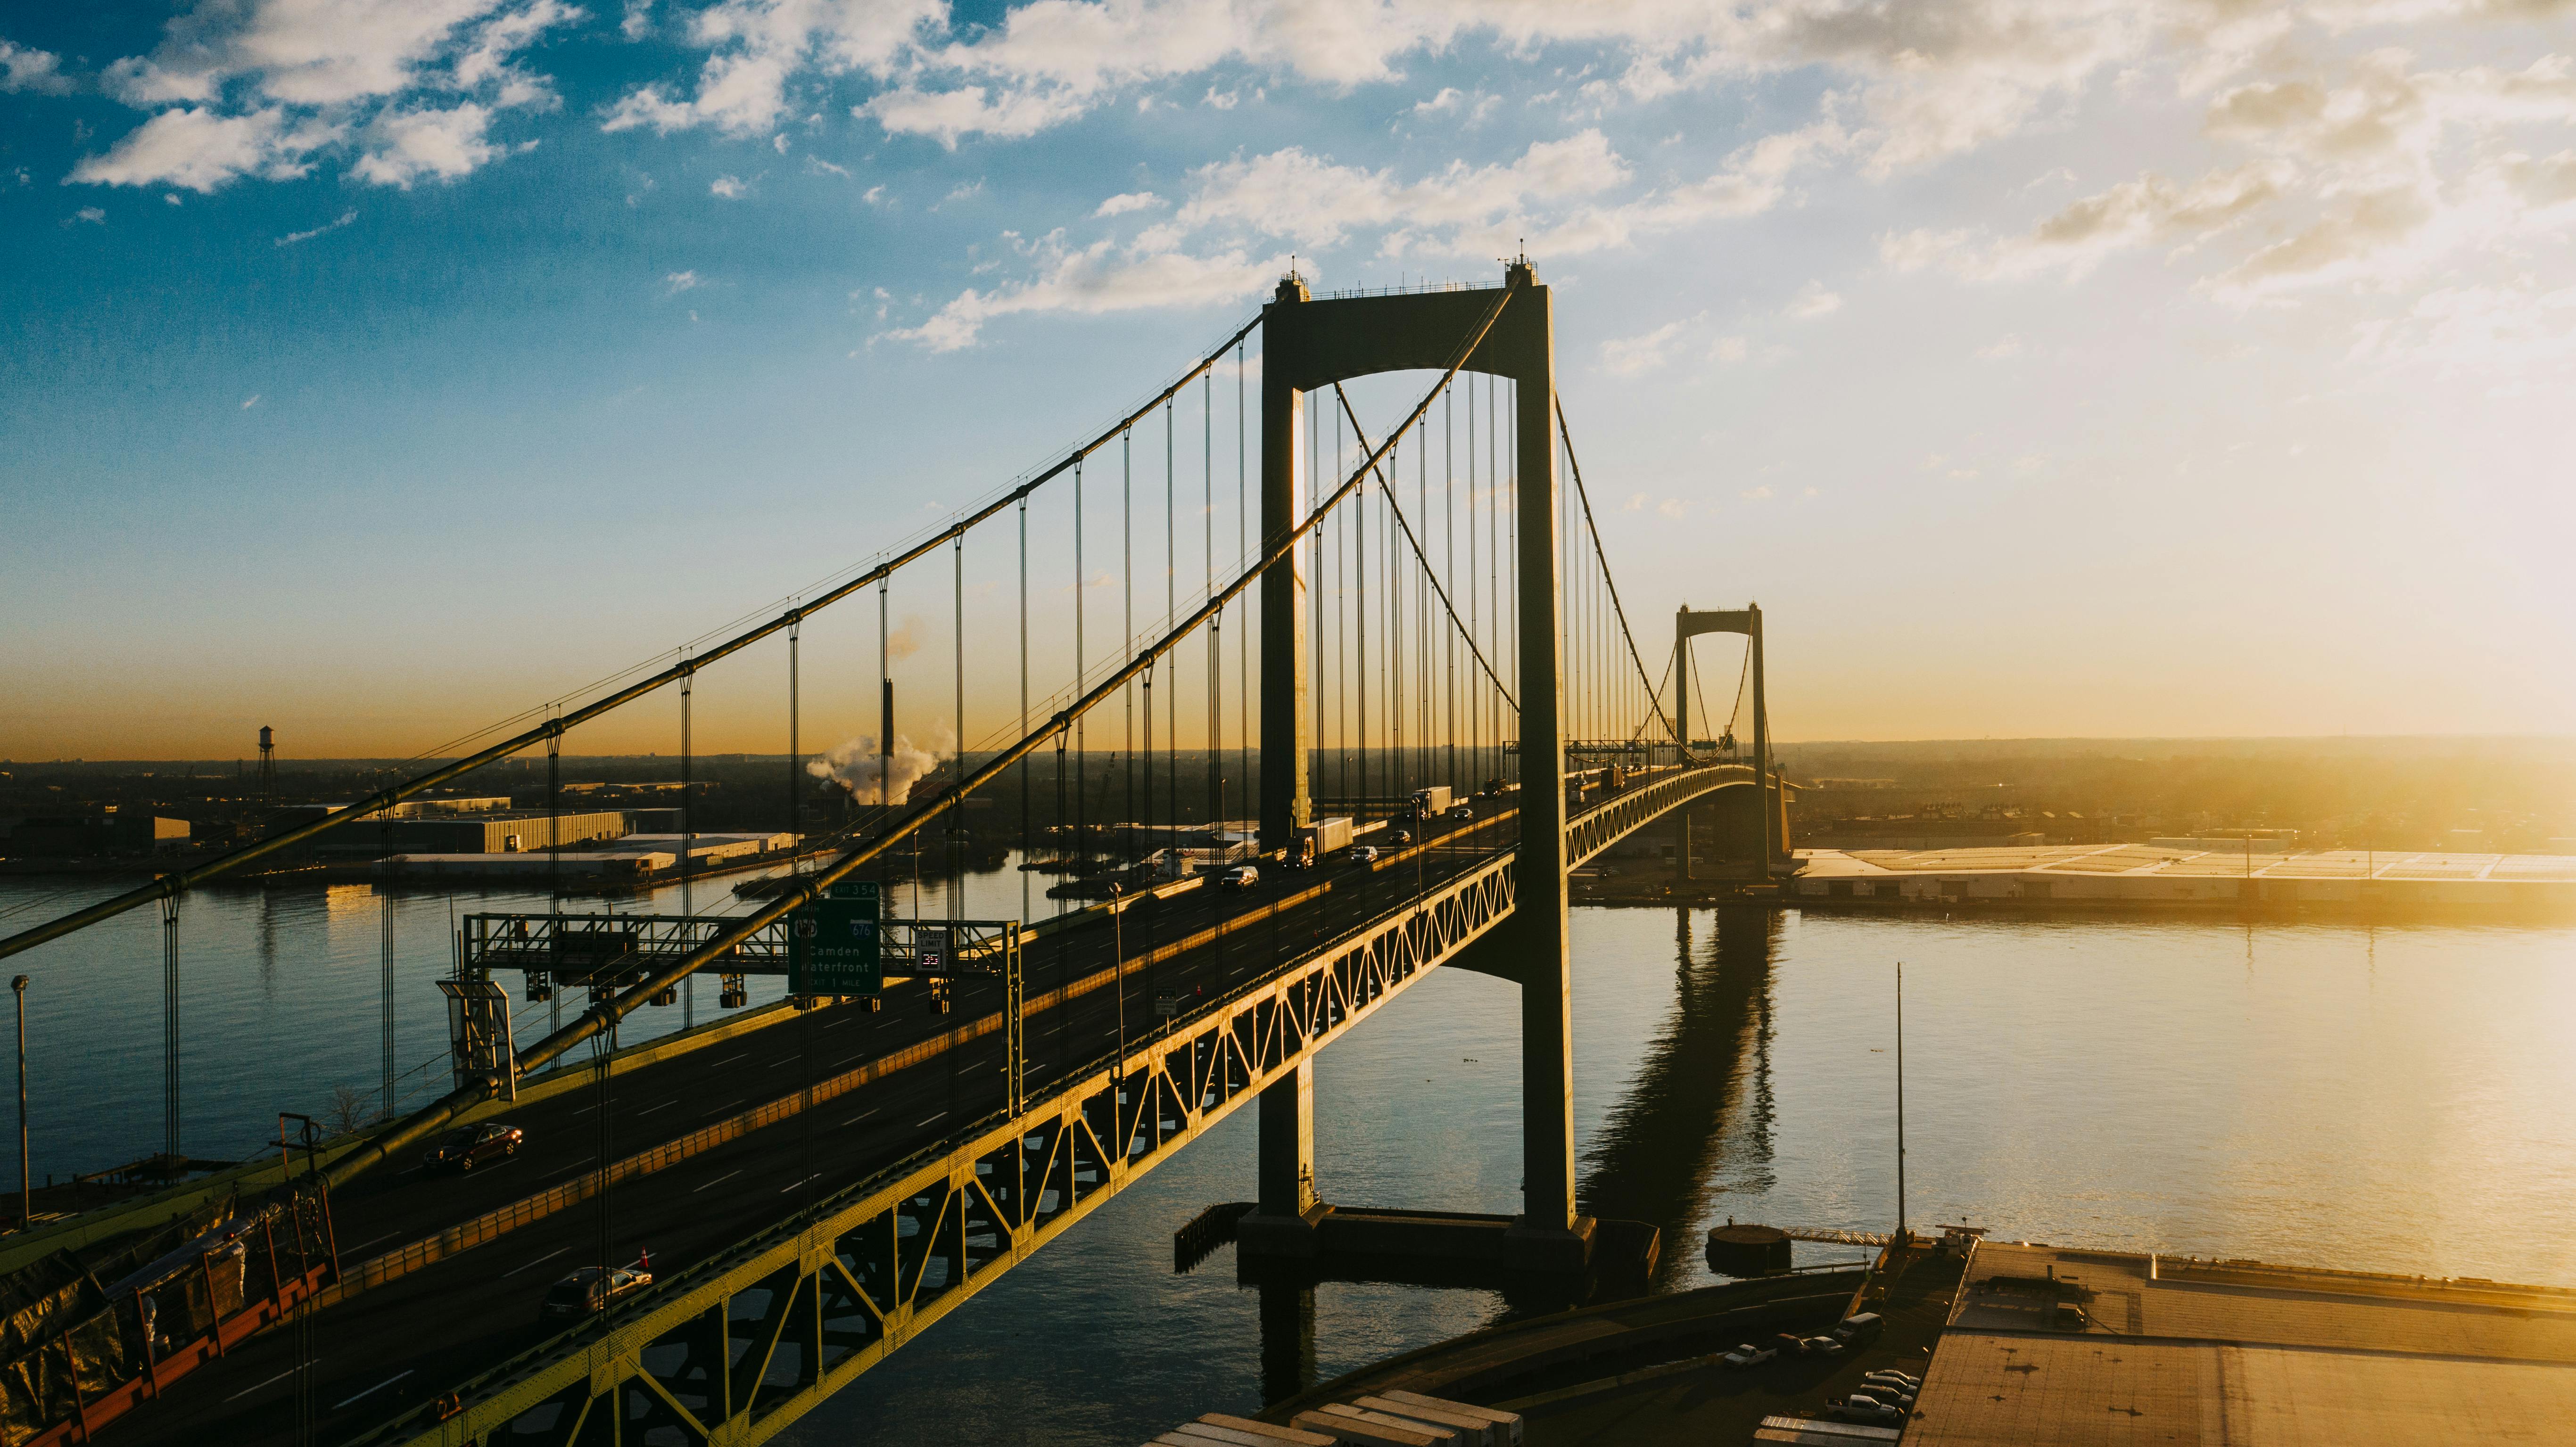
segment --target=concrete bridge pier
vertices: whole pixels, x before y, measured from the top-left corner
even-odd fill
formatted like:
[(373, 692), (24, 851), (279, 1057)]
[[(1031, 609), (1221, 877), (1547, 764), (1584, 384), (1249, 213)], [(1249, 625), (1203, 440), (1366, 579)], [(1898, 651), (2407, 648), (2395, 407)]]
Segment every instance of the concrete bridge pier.
[(1318, 1199), (1314, 1184), (1313, 1133), (1313, 1066), (1310, 1058), (1300, 1061), (1293, 1073), (1264, 1089), (1257, 1103), (1259, 1137), (1256, 1160), (1257, 1198), (1255, 1209), (1241, 1218), (1235, 1229), (1239, 1253), (1292, 1260), (1313, 1260), (1322, 1253), (1315, 1227), (1333, 1208)]

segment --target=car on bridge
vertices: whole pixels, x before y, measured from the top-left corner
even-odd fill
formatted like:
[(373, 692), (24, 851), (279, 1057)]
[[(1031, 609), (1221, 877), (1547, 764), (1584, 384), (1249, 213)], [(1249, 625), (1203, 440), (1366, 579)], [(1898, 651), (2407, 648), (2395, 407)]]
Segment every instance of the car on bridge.
[(636, 1266), (603, 1269), (595, 1266), (579, 1268), (550, 1287), (538, 1311), (541, 1321), (584, 1317), (596, 1314), (652, 1284), (653, 1274)]
[(1348, 857), (1353, 864), (1374, 864), (1380, 859), (1380, 852), (1375, 846), (1361, 845), (1352, 847), (1348, 852)]
[(1737, 1369), (1745, 1369), (1773, 1359), (1778, 1354), (1776, 1349), (1762, 1347), (1753, 1343), (1743, 1343), (1719, 1358), (1726, 1367)]
[(498, 1123), (488, 1123), (483, 1125), (459, 1127), (436, 1138), (424, 1152), (421, 1165), (428, 1171), (470, 1171), (479, 1163), (513, 1157), (525, 1138), (520, 1128)]
[(1260, 883), (1260, 873), (1254, 865), (1236, 865), (1220, 875), (1217, 882), (1222, 887), (1236, 889), (1251, 889)]
[(1445, 817), (1453, 820), (1466, 821), (1472, 821), (1476, 816), (1472, 804), (1462, 802), (1452, 807), (1447, 813)]

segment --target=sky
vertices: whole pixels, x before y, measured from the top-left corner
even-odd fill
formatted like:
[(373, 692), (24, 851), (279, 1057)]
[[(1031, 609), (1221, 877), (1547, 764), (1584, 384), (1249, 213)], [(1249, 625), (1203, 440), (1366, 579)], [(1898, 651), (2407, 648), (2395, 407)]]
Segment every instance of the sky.
[[(0, 3), (0, 758), (240, 756), (264, 722), (299, 756), (416, 755), (762, 610), (992, 493), (1152, 392), (1253, 314), (1291, 260), (1321, 288), (1495, 279), (1522, 249), (1555, 293), (1559, 389), (1631, 618), (1760, 600), (1784, 739), (2576, 731), (2576, 406), (2576, 4), (2568, 0), (1913, 0), (1909, 3), (1464, 0), (882, 0), (217, 0), (163, 7)], [(855, 731), (873, 674), (874, 611), (811, 623), (808, 748)], [(698, 690), (698, 748), (779, 749), (775, 648)], [(666, 709), (587, 739), (598, 750), (673, 748)]]

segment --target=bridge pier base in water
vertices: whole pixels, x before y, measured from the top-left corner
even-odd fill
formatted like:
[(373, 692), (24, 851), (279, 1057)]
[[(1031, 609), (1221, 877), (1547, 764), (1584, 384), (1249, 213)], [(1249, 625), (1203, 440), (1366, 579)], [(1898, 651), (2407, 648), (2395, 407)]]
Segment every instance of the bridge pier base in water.
[(1301, 1061), (1293, 1072), (1263, 1090), (1257, 1103), (1259, 1135), (1256, 1166), (1258, 1197), (1255, 1209), (1239, 1220), (1234, 1231), (1240, 1251), (1288, 1259), (1312, 1259), (1320, 1253), (1315, 1230), (1317, 1221), (1332, 1208), (1317, 1201), (1314, 1185), (1313, 1140), (1313, 1066), (1311, 1058)]

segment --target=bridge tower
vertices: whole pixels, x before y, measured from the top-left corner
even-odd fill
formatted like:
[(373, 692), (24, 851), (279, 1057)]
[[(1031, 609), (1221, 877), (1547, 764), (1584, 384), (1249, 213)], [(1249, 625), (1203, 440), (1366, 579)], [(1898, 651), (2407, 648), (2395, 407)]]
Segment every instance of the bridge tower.
[[(1522, 982), (1524, 1211), (1509, 1235), (1513, 1260), (1535, 1269), (1579, 1268), (1588, 1256), (1592, 1222), (1576, 1214), (1572, 1118), (1566, 809), (1560, 699), (1561, 582), (1551, 294), (1525, 259), (1508, 264), (1504, 285), (1517, 290), (1463, 367), (1516, 382), (1518, 633), (1519, 840), (1509, 944)], [(1264, 355), (1261, 400), (1262, 534), (1275, 538), (1300, 522), (1313, 500), (1302, 495), (1305, 394), (1353, 377), (1389, 371), (1442, 369), (1497, 299), (1491, 287), (1318, 299), (1295, 274), (1283, 279), (1263, 314)], [(1262, 578), (1261, 841), (1264, 850), (1286, 848), (1312, 819), (1306, 565), (1292, 552)], [(1246, 1236), (1286, 1246), (1322, 1212), (1313, 1188), (1311, 1080), (1303, 1071), (1266, 1092), (1261, 1104), (1260, 1200)]]
[[(1693, 611), (1685, 605), (1676, 611), (1675, 661), (1675, 730), (1687, 751), (1690, 732), (1689, 705), (1692, 693), (1688, 639), (1703, 633), (1733, 633), (1747, 637), (1754, 720), (1757, 803), (1761, 835), (1756, 858), (1756, 881), (1769, 882), (1774, 859), (1783, 843), (1778, 831), (1770, 761), (1761, 609), (1750, 603), (1740, 610)], [(1677, 877), (1684, 880), (1692, 879), (1691, 807), (1675, 810)]]

